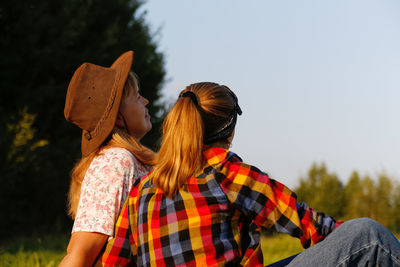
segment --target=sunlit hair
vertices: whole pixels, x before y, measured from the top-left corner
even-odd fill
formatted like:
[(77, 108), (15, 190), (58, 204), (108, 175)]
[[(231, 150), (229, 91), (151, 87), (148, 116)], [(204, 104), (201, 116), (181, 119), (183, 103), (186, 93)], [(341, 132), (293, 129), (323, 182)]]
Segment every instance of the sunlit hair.
[[(108, 139), (98, 149), (87, 156), (82, 158), (77, 162), (72, 171), (70, 187), (68, 195), (68, 213), (74, 220), (76, 214), (81, 192), (81, 185), (88, 168), (95, 157), (102, 153), (102, 150), (112, 147), (119, 147), (124, 148), (131, 152), (140, 162), (151, 167), (155, 164), (155, 153), (148, 148), (142, 145), (127, 133), (127, 130), (115, 127), (114, 128)], [(123, 92), (122, 99), (124, 99), (131, 93), (138, 94), (138, 82), (136, 74), (131, 72), (124, 87)]]
[(197, 96), (198, 104), (202, 110), (201, 114), (194, 101), (189, 97), (179, 97), (177, 101), (166, 117), (163, 124), (163, 137), (160, 150), (158, 154), (157, 163), (153, 167), (153, 171), (151, 177), (153, 184), (162, 189), (167, 196), (172, 197), (182, 185), (184, 185), (187, 179), (195, 174), (195, 172), (201, 169), (203, 158), (202, 160), (203, 138), (204, 134), (213, 132), (221, 126), (232, 113), (235, 103), (228, 87), (214, 83), (206, 82), (189, 85), (181, 94), (188, 91), (192, 92)]

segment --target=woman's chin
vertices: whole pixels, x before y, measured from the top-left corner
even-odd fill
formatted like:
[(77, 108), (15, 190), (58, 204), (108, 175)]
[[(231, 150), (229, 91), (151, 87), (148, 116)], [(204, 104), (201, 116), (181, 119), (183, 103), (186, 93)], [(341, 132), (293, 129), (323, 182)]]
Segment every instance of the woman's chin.
[(152, 125), (153, 124), (149, 123), (148, 128), (146, 134), (151, 131), (152, 127)]

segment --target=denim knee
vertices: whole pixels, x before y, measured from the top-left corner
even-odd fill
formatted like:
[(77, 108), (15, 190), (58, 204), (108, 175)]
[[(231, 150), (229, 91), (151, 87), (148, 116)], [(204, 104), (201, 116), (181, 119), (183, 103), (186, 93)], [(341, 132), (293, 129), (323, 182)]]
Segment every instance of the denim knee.
[(324, 240), (301, 253), (293, 259), (289, 266), (376, 266), (400, 266), (400, 244), (390, 231), (374, 220), (369, 218), (359, 218), (351, 220), (345, 222), (336, 229)]
[[(351, 220), (338, 227), (337, 231), (343, 226), (341, 230), (343, 235), (350, 246), (352, 252), (348, 254), (348, 257), (343, 258), (343, 266), (348, 266), (345, 264), (352, 262), (352, 261), (361, 263), (367, 259), (368, 262), (375, 262), (381, 266), (399, 266), (400, 262), (400, 244), (390, 231), (376, 221), (370, 218), (361, 218), (357, 219)], [(365, 257), (368, 253), (370, 257)]]
[(369, 233), (369, 232), (376, 233), (376, 231), (381, 231), (379, 230), (386, 229), (383, 226), (376, 221), (370, 218), (366, 217), (364, 218), (360, 218), (354, 219), (347, 221), (337, 228), (340, 229), (340, 227), (342, 231), (346, 231), (351, 235), (358, 235), (362, 234), (363, 235)]
[(380, 246), (385, 247), (389, 244), (395, 244), (398, 250), (400, 245), (398, 241), (390, 231), (386, 228), (376, 221), (370, 218), (359, 218), (357, 219), (349, 220), (337, 228), (338, 231), (342, 227), (341, 231), (341, 235), (345, 236), (347, 242), (352, 243), (359, 244), (361, 247), (363, 244), (371, 244), (373, 243)]

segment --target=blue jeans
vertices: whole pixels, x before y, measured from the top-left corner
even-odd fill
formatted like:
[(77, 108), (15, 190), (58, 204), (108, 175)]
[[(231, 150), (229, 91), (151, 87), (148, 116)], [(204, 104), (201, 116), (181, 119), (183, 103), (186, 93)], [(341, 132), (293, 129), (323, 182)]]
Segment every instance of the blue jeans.
[(348, 221), (344, 223), (335, 230), (323, 241), (307, 249), (295, 257), (287, 266), (321, 266), (325, 267), (364, 266), (400, 266), (400, 244), (390, 231), (372, 219), (366, 218), (361, 218)]

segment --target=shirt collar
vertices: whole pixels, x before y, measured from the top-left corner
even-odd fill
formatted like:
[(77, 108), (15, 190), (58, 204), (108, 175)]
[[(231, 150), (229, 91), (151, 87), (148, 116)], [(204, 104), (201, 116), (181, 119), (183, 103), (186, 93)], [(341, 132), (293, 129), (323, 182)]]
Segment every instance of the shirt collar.
[(226, 159), (231, 152), (228, 150), (222, 148), (216, 147), (205, 147), (205, 149), (203, 152), (204, 157), (208, 164), (210, 165), (214, 165), (220, 163)]

